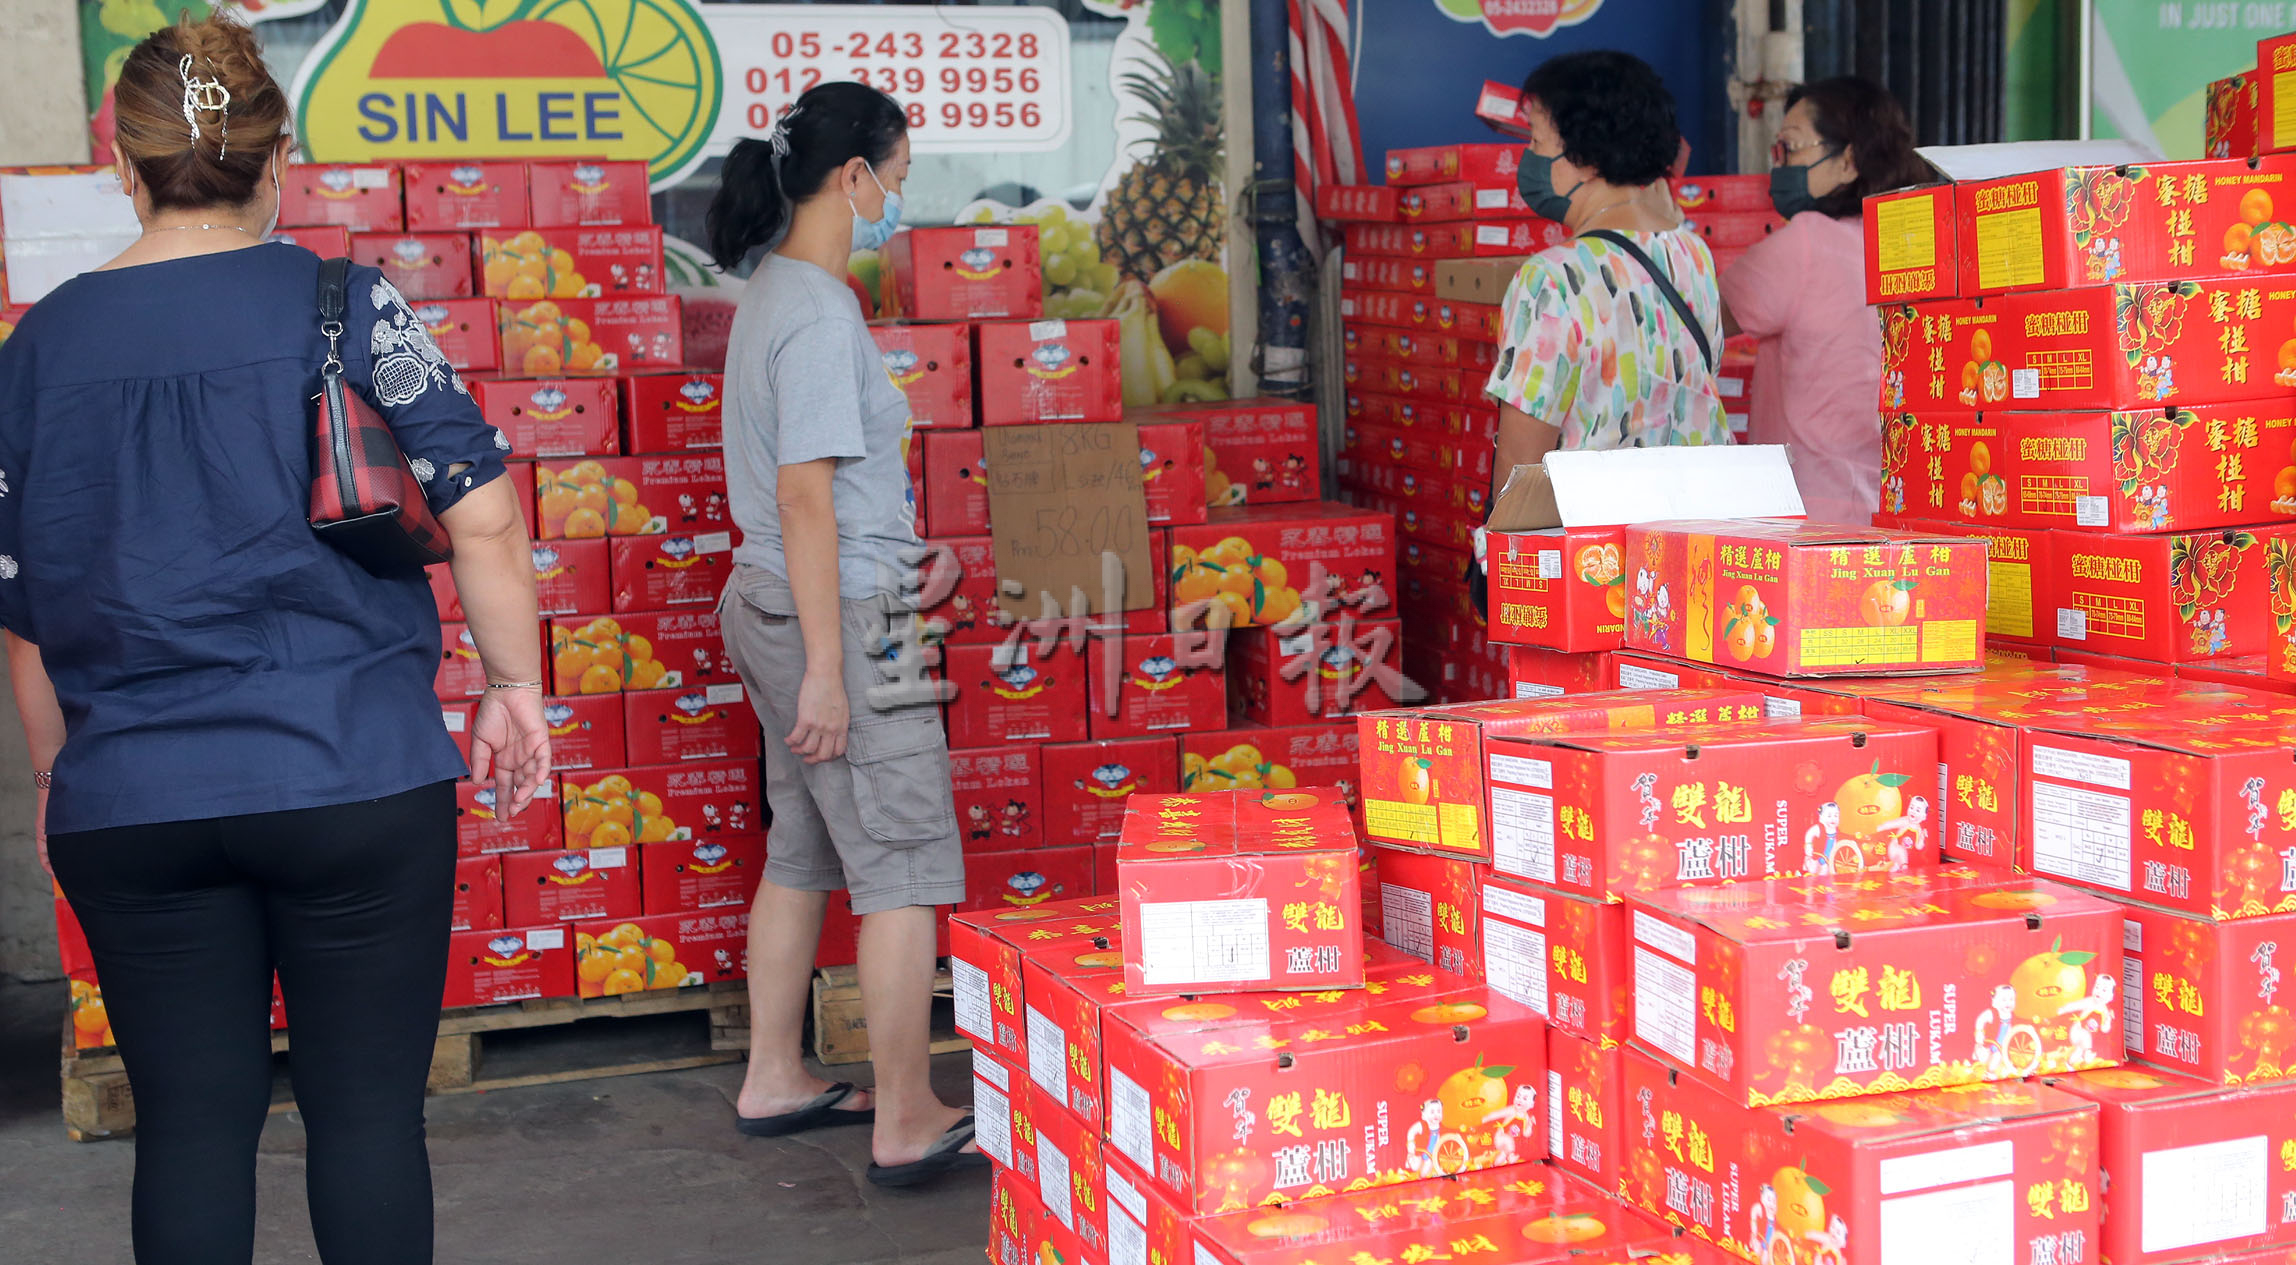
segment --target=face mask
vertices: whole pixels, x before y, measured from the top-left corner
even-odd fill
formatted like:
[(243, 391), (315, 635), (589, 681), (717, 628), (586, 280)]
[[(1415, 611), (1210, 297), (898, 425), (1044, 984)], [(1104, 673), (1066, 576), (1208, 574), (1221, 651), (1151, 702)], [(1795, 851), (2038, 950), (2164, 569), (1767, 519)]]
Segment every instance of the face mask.
[(1551, 221), (1562, 222), (1570, 209), (1570, 197), (1584, 183), (1576, 184), (1568, 191), (1558, 192), (1552, 184), (1552, 168), (1556, 159), (1536, 154), (1526, 149), (1520, 160), (1518, 172), (1518, 190), (1526, 206), (1534, 213)]
[(865, 168), (883, 196), (883, 210), (879, 219), (871, 221), (863, 217), (855, 207), (853, 215), (852, 246), (857, 251), (875, 250), (886, 244), (894, 235), (898, 227), (902, 204), (901, 195), (887, 191), (874, 174), (873, 167), (865, 162)]
[(1789, 219), (1801, 212), (1815, 209), (1816, 200), (1810, 190), (1809, 177), (1811, 168), (1806, 166), (1778, 165), (1770, 170), (1770, 195), (1774, 208), (1781, 217)]

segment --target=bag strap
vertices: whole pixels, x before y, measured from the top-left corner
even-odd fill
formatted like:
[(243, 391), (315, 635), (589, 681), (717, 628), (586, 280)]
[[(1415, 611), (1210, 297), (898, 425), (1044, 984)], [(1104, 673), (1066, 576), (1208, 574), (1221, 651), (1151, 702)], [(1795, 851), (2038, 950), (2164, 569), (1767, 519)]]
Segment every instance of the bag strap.
[(1585, 232), (1582, 236), (1600, 239), (1624, 251), (1632, 257), (1654, 281), (1677, 315), (1688, 327), (1700, 352), (1701, 361), (1712, 373), (1716, 368), (1711, 344), (1707, 333), (1681, 294), (1651, 257), (1630, 239), (1615, 230), (1596, 229)]
[(347, 279), (350, 262), (347, 258), (322, 259), (318, 275), (317, 298), (321, 332), (327, 337), (329, 348), (325, 371), (339, 373), (342, 366), (339, 351), (340, 340), (343, 333), (343, 318), (347, 309)]

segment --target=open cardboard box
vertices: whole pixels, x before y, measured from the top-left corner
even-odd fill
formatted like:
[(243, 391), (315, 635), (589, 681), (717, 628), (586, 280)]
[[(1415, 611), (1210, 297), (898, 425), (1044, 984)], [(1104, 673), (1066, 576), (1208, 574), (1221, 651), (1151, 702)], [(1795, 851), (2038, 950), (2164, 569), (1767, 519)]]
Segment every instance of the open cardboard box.
[(1556, 451), (1540, 465), (1520, 464), (1511, 472), (1486, 524), (1490, 640), (1574, 653), (1612, 650), (1622, 644), (1629, 593), (1623, 538), (1626, 523), (1692, 517), (1800, 517), (1804, 510), (1783, 447), (1729, 447)]

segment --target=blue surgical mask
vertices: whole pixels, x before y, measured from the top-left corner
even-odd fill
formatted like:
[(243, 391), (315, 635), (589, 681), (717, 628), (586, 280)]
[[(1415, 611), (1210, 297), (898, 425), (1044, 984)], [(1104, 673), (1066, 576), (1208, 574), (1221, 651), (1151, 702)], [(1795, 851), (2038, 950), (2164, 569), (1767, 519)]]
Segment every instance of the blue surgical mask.
[(853, 216), (852, 244), (855, 251), (869, 251), (881, 248), (894, 236), (898, 228), (902, 204), (901, 195), (886, 190), (874, 173), (873, 166), (864, 162), (873, 182), (877, 184), (883, 197), (883, 211), (876, 221), (865, 219), (855, 208)]
[(1570, 207), (1570, 198), (1580, 186), (1575, 184), (1570, 191), (1556, 191), (1552, 181), (1552, 167), (1557, 159), (1533, 153), (1526, 148), (1520, 160), (1518, 171), (1518, 190), (1526, 206), (1534, 213), (1546, 219), (1559, 223), (1563, 222)]

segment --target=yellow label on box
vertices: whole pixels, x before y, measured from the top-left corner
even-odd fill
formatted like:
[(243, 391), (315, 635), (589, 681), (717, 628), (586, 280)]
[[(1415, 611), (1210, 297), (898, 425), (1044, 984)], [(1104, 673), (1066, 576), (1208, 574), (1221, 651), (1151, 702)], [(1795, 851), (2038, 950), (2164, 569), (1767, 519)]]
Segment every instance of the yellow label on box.
[(1874, 218), (1878, 271), (1885, 274), (1934, 267), (1936, 262), (1935, 205), (1938, 193), (1887, 200), (1874, 207)]
[(1441, 833), (1441, 847), (1461, 851), (1479, 853), (1484, 849), (1480, 831), (1481, 817), (1481, 803), (1464, 803), (1446, 802), (1437, 806)]
[(1989, 635), (2029, 640), (2034, 639), (2031, 564), (2022, 562), (1990, 561), (1988, 567), (1989, 585), (1986, 630)]
[(1978, 622), (1974, 620), (1938, 620), (1924, 622), (1921, 626), (1921, 663), (1951, 663), (1975, 661), (1979, 656), (1979, 639)]
[(2039, 285), (2045, 278), (2041, 212), (2036, 206), (1975, 217), (1975, 247), (1980, 287), (1988, 289)]
[(1436, 847), (1440, 840), (1435, 806), (1366, 798), (1364, 802), (1366, 831), (1375, 838)]
[(1886, 627), (1861, 627), (1802, 629), (1797, 662), (1805, 668), (1871, 665), (1881, 667), (1899, 666), (1915, 662), (1919, 644), (1918, 629), (1906, 626)]
[(2273, 78), (2274, 98), (2272, 124), (2272, 135), (2264, 148), (2274, 149), (2296, 142), (2296, 70), (2274, 71)]

